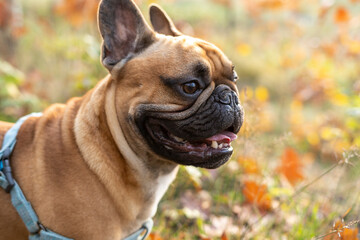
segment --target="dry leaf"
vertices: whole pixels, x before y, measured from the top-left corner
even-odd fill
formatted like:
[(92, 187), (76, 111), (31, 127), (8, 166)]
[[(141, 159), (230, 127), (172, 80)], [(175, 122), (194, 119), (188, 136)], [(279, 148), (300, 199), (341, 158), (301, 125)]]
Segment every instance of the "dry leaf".
[(228, 240), (228, 238), (225, 232), (224, 232), (221, 237), (221, 240)]
[(164, 240), (156, 233), (150, 233), (149, 238), (149, 240)]
[(14, 38), (18, 38), (22, 36), (27, 33), (28, 29), (27, 31), (27, 28), (24, 26), (20, 27), (17, 27), (11, 30), (13, 31), (11, 33)]
[(342, 234), (341, 232), (341, 239), (344, 240), (358, 240), (358, 229), (356, 228), (351, 228), (349, 229), (345, 228), (343, 232)]
[(9, 23), (11, 18), (11, 7), (8, 1), (2, 0), (0, 0), (0, 27), (2, 28), (6, 27)]
[(263, 0), (261, 1), (260, 2), (259, 6), (265, 9), (269, 9), (274, 10), (279, 9), (285, 6), (283, 5), (285, 4), (283, 0)]
[(347, 10), (343, 7), (340, 7), (336, 9), (334, 17), (334, 21), (337, 23), (345, 23), (349, 21), (350, 20), (350, 16)]
[(323, 238), (325, 240), (359, 240), (358, 235), (358, 229), (356, 228), (350, 228), (344, 223), (343, 219), (335, 221), (334, 224), (334, 225), (330, 231), (331, 234)]
[(294, 185), (298, 182), (304, 179), (304, 177), (302, 173), (302, 169), (303, 165), (297, 153), (291, 148), (286, 148), (283, 153), (281, 157), (281, 161), (280, 165), (277, 169), (277, 171), (284, 175), (291, 184)]
[(271, 197), (268, 192), (267, 190), (267, 186), (262, 184), (259, 184), (253, 181), (248, 180), (244, 182), (244, 186), (242, 192), (247, 202), (253, 204), (262, 210), (270, 210), (271, 208)]
[(56, 6), (55, 11), (56, 14), (63, 16), (74, 26), (78, 26), (88, 21), (92, 21), (96, 19), (99, 0), (63, 0)]

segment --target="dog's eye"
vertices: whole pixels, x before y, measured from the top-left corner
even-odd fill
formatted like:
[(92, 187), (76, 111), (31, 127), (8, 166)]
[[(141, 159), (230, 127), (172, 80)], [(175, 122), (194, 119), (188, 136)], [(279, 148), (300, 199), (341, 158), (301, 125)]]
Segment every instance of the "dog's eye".
[(192, 82), (188, 82), (184, 84), (183, 85), (182, 87), (184, 92), (188, 94), (194, 94), (199, 88), (199, 84), (195, 81), (190, 81)]
[(236, 82), (238, 80), (238, 76), (235, 70), (233, 70), (233, 82)]

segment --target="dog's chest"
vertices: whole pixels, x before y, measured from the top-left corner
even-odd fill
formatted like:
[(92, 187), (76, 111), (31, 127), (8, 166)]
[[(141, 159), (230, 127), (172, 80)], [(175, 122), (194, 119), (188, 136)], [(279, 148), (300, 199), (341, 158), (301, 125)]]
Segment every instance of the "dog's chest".
[(155, 185), (156, 187), (153, 196), (154, 201), (150, 208), (151, 217), (153, 217), (156, 213), (159, 202), (167, 190), (169, 186), (174, 180), (178, 171), (178, 167), (177, 166), (174, 170), (167, 174), (159, 176), (155, 181)]

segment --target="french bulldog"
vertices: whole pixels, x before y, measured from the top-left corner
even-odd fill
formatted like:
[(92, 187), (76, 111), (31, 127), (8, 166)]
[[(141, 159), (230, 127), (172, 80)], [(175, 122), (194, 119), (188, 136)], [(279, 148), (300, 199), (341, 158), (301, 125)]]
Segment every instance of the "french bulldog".
[[(42, 224), (53, 231), (69, 238), (80, 240), (107, 240), (122, 239), (140, 228), (143, 222), (155, 215), (159, 201), (175, 177), (180, 165), (189, 165), (210, 169), (219, 167), (229, 159), (233, 151), (231, 144), (242, 126), (244, 114), (238, 98), (237, 77), (232, 63), (218, 47), (203, 40), (184, 35), (179, 31), (166, 13), (158, 5), (150, 5), (151, 28), (132, 0), (101, 0), (98, 13), (98, 25), (103, 40), (102, 45), (101, 62), (110, 73), (84, 96), (70, 99), (66, 104), (55, 104), (46, 109), (41, 117), (29, 117), (20, 128), (11, 160), (14, 178), (35, 210)], [(28, 239), (29, 234), (24, 224), (11, 204), (10, 195), (0, 189), (0, 240)], [(0, 121), (0, 143), (12, 124)]]

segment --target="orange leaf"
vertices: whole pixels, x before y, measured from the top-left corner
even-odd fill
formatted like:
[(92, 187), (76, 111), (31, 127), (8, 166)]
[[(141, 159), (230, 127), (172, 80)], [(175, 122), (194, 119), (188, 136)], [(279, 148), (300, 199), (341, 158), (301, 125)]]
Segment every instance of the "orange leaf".
[(330, 57), (334, 57), (335, 53), (336, 53), (337, 45), (334, 43), (327, 43), (329, 44), (324, 44), (321, 46), (320, 46), (322, 51), (328, 55)]
[(358, 236), (358, 229), (356, 228), (354, 229), (350, 228), (352, 229), (345, 228), (341, 234), (340, 232), (341, 238), (343, 240), (358, 240), (357, 234)]
[(323, 239), (326, 240), (359, 240), (357, 236), (358, 234), (358, 229), (356, 228), (348, 228), (344, 222), (345, 221), (338, 219), (340, 220), (335, 221), (334, 224), (334, 225), (330, 231), (330, 233), (334, 233), (332, 234), (328, 235)]
[(5, 27), (9, 24), (11, 17), (11, 9), (10, 2), (8, 1), (0, 1), (0, 27)]
[(256, 182), (252, 181), (246, 181), (245, 180), (244, 185), (242, 192), (245, 197), (247, 202), (255, 205), (259, 208), (263, 210), (270, 210), (271, 208), (271, 198), (268, 192), (267, 191), (267, 186), (262, 184), (257, 184)]
[(224, 232), (221, 237), (221, 240), (228, 240), (228, 238), (225, 232)]
[(285, 149), (281, 157), (281, 161), (280, 165), (277, 169), (277, 171), (284, 175), (291, 184), (294, 185), (298, 182), (304, 179), (304, 177), (302, 173), (302, 169), (303, 165), (300, 160), (298, 155), (292, 148), (288, 148), (286, 149)]
[(344, 224), (343, 220), (338, 219), (340, 220), (335, 221), (333, 226), (333, 230), (337, 230), (338, 231), (343, 229), (344, 225)]
[(63, 0), (56, 6), (55, 11), (56, 14), (63, 16), (74, 26), (78, 26), (85, 22), (93, 20), (97, 19), (96, 18), (97, 11), (98, 5), (100, 0)]
[(158, 234), (154, 233), (150, 233), (149, 238), (151, 240), (163, 240)]
[(261, 5), (259, 6), (265, 9), (269, 9), (274, 10), (282, 8), (284, 5), (284, 1), (282, 0), (262, 0), (259, 5)]
[(13, 29), (12, 31), (12, 35), (14, 38), (18, 38), (22, 36), (27, 32), (27, 28), (23, 26), (22, 27), (18, 27)]
[(349, 21), (350, 17), (350, 16), (347, 10), (343, 7), (339, 7), (338, 9), (337, 7), (334, 17), (334, 21), (337, 23), (345, 23)]

